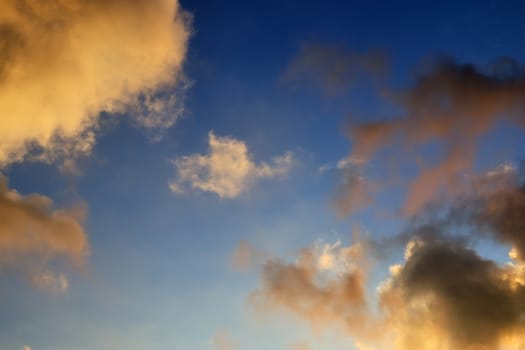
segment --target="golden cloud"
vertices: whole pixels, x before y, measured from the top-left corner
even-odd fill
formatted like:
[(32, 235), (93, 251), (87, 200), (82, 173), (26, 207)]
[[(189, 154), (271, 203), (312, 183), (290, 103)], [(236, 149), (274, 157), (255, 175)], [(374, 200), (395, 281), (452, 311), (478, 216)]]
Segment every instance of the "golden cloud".
[[(44, 151), (38, 158), (48, 160), (71, 152), (70, 156), (89, 153), (94, 143), (94, 135), (101, 112), (128, 112), (136, 115), (136, 121), (147, 127), (166, 127), (172, 125), (180, 114), (175, 107), (177, 100), (175, 86), (182, 81), (182, 69), (190, 33), (188, 15), (181, 10), (176, 0), (0, 0), (0, 114), (2, 121), (0, 128), (0, 165), (21, 160), (33, 149), (38, 148)], [(166, 93), (159, 93), (159, 89), (168, 89)]]
[[(383, 240), (361, 239), (346, 247), (340, 243), (320, 245), (316, 244), (303, 250), (290, 262), (280, 259), (268, 258), (262, 263), (260, 287), (249, 297), (259, 313), (284, 308), (317, 328), (333, 327), (345, 330), (360, 349), (481, 350), (521, 350), (525, 345), (525, 245), (525, 221), (523, 214), (525, 206), (525, 189), (515, 168), (505, 165), (472, 179), (473, 191), (465, 191), (450, 203), (446, 202), (419, 212), (399, 235)], [(369, 285), (374, 265), (368, 259), (385, 255), (386, 250), (405, 242), (404, 261), (389, 267), (389, 277), (374, 288)], [(481, 256), (472, 246), (480, 238), (488, 238), (508, 246), (510, 260), (503, 263)], [(257, 250), (243, 249), (245, 255)]]
[(75, 267), (81, 267), (90, 252), (88, 238), (82, 224), (86, 209), (82, 207), (69, 209), (54, 209), (52, 200), (48, 197), (39, 194), (21, 195), (16, 191), (8, 188), (6, 177), (0, 177), (0, 267), (20, 269), (29, 276), (34, 286), (43, 289), (58, 291), (67, 290), (68, 284), (67, 277), (63, 274), (58, 274), (46, 268), (48, 261), (59, 260), (69, 262)]
[(258, 164), (254, 162), (246, 144), (242, 141), (229, 137), (218, 137), (211, 131), (209, 135), (209, 155), (196, 154), (179, 158), (174, 163), (177, 173), (177, 178), (169, 184), (172, 192), (184, 192), (187, 184), (194, 189), (215, 193), (222, 198), (234, 198), (249, 189), (252, 184), (258, 180), (266, 178), (272, 178), (284, 175), (289, 172), (293, 164), (292, 152), (288, 152), (281, 156), (275, 157), (271, 163), (263, 162)]

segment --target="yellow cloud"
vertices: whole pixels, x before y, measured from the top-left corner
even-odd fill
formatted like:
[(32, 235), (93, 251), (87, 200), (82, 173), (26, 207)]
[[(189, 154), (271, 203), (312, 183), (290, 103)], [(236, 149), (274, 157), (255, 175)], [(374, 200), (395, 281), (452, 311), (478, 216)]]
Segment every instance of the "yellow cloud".
[(174, 163), (177, 171), (177, 178), (169, 184), (172, 192), (184, 192), (184, 188), (187, 183), (191, 188), (215, 193), (222, 198), (235, 198), (245, 191), (257, 180), (264, 178), (272, 178), (288, 173), (293, 165), (293, 157), (291, 151), (274, 158), (270, 164), (263, 162), (256, 164), (252, 159), (245, 142), (229, 137), (219, 137), (209, 132), (209, 146), (210, 150), (208, 155), (195, 154), (177, 159)]
[(177, 96), (175, 92), (159, 96), (158, 89), (175, 86), (182, 78), (181, 68), (185, 58), (189, 33), (188, 15), (179, 8), (178, 0), (0, 0), (0, 118), (0, 165), (21, 160), (35, 147), (43, 150), (42, 158), (47, 160), (67, 152), (75, 154), (88, 154), (94, 143), (93, 131), (97, 128), (100, 112), (131, 112), (136, 115), (136, 121), (147, 127), (164, 127), (172, 125), (180, 113), (175, 107)]
[(61, 210), (54, 209), (50, 198), (39, 194), (21, 195), (16, 191), (8, 188), (7, 181), (4, 177), (0, 177), (0, 268), (11, 267), (23, 270), (30, 278), (34, 286), (38, 288), (55, 291), (66, 291), (69, 283), (65, 275), (56, 273), (46, 268), (47, 261), (58, 259), (69, 262), (76, 267), (81, 267), (90, 252), (89, 242), (81, 222), (86, 212), (84, 208), (77, 209)]

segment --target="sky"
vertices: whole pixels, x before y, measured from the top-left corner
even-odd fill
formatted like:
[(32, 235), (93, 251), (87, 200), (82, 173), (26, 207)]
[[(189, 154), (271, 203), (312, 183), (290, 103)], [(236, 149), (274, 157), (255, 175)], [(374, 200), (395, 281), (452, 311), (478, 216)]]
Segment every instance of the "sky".
[(524, 3), (520, 1), (274, 1), (110, 0), (0, 0), (0, 335), (0, 349), (13, 350), (410, 350), (525, 350), (525, 189), (523, 169), (525, 150), (525, 90)]

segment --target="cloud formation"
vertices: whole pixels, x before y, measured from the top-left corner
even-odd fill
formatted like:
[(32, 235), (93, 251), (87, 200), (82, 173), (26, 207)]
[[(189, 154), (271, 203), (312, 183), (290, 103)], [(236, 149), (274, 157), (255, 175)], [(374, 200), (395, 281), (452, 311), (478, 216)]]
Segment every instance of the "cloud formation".
[(54, 209), (52, 200), (48, 197), (39, 194), (21, 195), (16, 191), (8, 188), (7, 179), (1, 176), (0, 181), (0, 268), (11, 268), (23, 271), (30, 279), (35, 287), (48, 290), (58, 291), (67, 290), (68, 282), (66, 275), (55, 273), (45, 266), (51, 261), (58, 260), (67, 262), (76, 267), (82, 266), (90, 252), (88, 238), (82, 224), (86, 209), (82, 208), (62, 209)]
[(364, 250), (362, 245), (358, 243), (348, 247), (344, 247), (337, 243), (333, 245), (318, 245), (302, 250), (294, 262), (288, 262), (274, 257), (263, 264), (261, 275), (261, 287), (250, 295), (251, 303), (261, 312), (267, 312), (281, 306), (307, 320), (315, 327), (333, 326), (365, 332), (367, 324), (367, 303), (365, 293), (366, 276), (364, 268)]
[(42, 271), (34, 272), (31, 277), (31, 282), (34, 287), (38, 289), (46, 291), (51, 293), (60, 294), (67, 292), (69, 287), (69, 279), (65, 274), (61, 273), (56, 273), (51, 270), (47, 269)]
[(135, 116), (136, 122), (148, 128), (162, 128), (171, 126), (180, 115), (179, 98), (183, 65), (190, 33), (188, 15), (181, 10), (177, 0), (53, 0), (44, 2), (35, 0), (0, 0), (0, 116), (2, 120), (0, 127), (0, 165), (22, 160), (30, 153), (32, 157), (47, 161), (59, 158), (69, 158), (89, 153), (93, 146), (101, 112), (125, 113)]
[(173, 192), (185, 192), (187, 185), (192, 189), (215, 193), (222, 198), (234, 198), (246, 191), (258, 180), (266, 178), (273, 178), (287, 174), (293, 165), (293, 157), (291, 151), (273, 158), (272, 163), (262, 162), (255, 164), (246, 144), (242, 141), (229, 137), (218, 137), (212, 132), (208, 133), (209, 140), (209, 155), (196, 154), (182, 157), (174, 161), (177, 175), (176, 179), (170, 183), (170, 187)]
[[(525, 191), (519, 172), (513, 167), (504, 165), (471, 179), (470, 189), (455, 198), (421, 210), (401, 233), (387, 242), (358, 239), (351, 246), (317, 244), (305, 249), (291, 262), (271, 258), (262, 264), (261, 285), (250, 298), (260, 312), (276, 309), (286, 309), (317, 327), (337, 327), (345, 329), (360, 349), (403, 349), (414, 348), (425, 350), (521, 350), (525, 345), (525, 296), (524, 205)], [(404, 260), (389, 267), (389, 278), (373, 288), (369, 285), (375, 253), (393, 242), (405, 243)], [(473, 246), (481, 238), (490, 238), (507, 246), (510, 250), (508, 262), (502, 263), (480, 255)]]
[(221, 332), (217, 332), (212, 338), (211, 342), (210, 342), (212, 350), (232, 350), (236, 349), (236, 347), (233, 340), (228, 332), (222, 331)]
[(298, 53), (293, 57), (286, 70), (283, 77), (284, 81), (290, 84), (305, 84), (319, 85), (327, 92), (331, 94), (353, 86), (357, 83), (365, 76), (381, 76), (385, 73), (388, 61), (383, 53), (376, 51), (372, 51), (364, 53), (354, 52), (343, 46), (329, 45), (318, 42), (303, 43)]
[(502, 58), (487, 67), (479, 67), (472, 64), (460, 63), (448, 58), (439, 58), (416, 74), (414, 85), (402, 91), (390, 89), (386, 95), (404, 112), (402, 117), (379, 121), (354, 124), (349, 130), (353, 156), (368, 159), (379, 150), (389, 149), (399, 159), (417, 159), (423, 155), (417, 152), (424, 146), (434, 141), (440, 144), (443, 150), (441, 159), (434, 163), (424, 164), (416, 178), (412, 181), (404, 208), (404, 214), (413, 215), (441, 192), (453, 191), (453, 185), (460, 174), (471, 170), (476, 155), (478, 138), (490, 131), (501, 121), (512, 123), (519, 127), (525, 126), (525, 69), (521, 64), (511, 58)]

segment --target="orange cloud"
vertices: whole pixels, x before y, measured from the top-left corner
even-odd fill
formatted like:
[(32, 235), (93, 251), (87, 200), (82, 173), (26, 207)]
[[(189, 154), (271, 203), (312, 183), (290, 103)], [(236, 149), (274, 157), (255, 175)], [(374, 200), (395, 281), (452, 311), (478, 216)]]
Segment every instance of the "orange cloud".
[(416, 179), (412, 182), (404, 208), (405, 215), (413, 215), (441, 192), (452, 190), (454, 182), (460, 174), (471, 169), (475, 156), (479, 137), (490, 131), (498, 121), (509, 121), (520, 127), (524, 127), (525, 89), (525, 69), (513, 59), (499, 59), (490, 67), (483, 69), (470, 64), (461, 64), (449, 59), (439, 60), (417, 75), (415, 85), (403, 91), (392, 91), (388, 93), (392, 98), (404, 111), (404, 117), (382, 121), (358, 124), (351, 127), (349, 133), (353, 146), (353, 156), (368, 158), (381, 149), (390, 149), (396, 157), (402, 157), (403, 150), (413, 149), (413, 154), (417, 155), (420, 147), (430, 142), (437, 141), (444, 147), (444, 157), (435, 164), (425, 165)]
[[(333, 327), (345, 330), (354, 344), (362, 349), (476, 350), (519, 350), (525, 346), (525, 252), (524, 187), (516, 170), (507, 164), (471, 179), (471, 190), (463, 192), (451, 202), (447, 201), (418, 213), (399, 235), (385, 241), (359, 240), (346, 248), (339, 243), (321, 245), (317, 244), (303, 250), (291, 262), (269, 257), (262, 265), (260, 286), (250, 297), (258, 312), (284, 309), (309, 322), (316, 328)], [(390, 266), (388, 278), (376, 286), (369, 286), (374, 265), (369, 260), (377, 256), (383, 256), (395, 241), (406, 243), (404, 259), (401, 263)], [(502, 264), (482, 256), (472, 248), (472, 243), (484, 236), (508, 246), (510, 261)]]
[(90, 252), (88, 238), (82, 225), (82, 221), (85, 214), (85, 208), (77, 208), (69, 210), (59, 209), (54, 209), (52, 200), (48, 197), (38, 194), (22, 195), (14, 190), (8, 188), (6, 178), (2, 177), (0, 181), (0, 267), (20, 269), (27, 273), (35, 286), (42, 289), (61, 290), (67, 290), (68, 282), (66, 275), (56, 273), (46, 268), (48, 262), (56, 259), (68, 262), (77, 267), (81, 267)]

